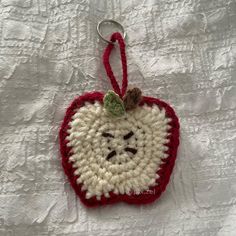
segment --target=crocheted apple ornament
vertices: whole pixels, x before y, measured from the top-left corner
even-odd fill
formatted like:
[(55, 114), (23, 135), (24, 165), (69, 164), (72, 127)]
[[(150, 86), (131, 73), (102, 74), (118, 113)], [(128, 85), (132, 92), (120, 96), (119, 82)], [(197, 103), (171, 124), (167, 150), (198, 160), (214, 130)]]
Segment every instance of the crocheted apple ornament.
[(138, 88), (134, 88), (127, 91), (127, 69), (125, 51), (125, 45), (122, 36), (118, 33), (114, 33), (111, 37), (112, 42), (118, 41), (120, 48), (123, 71), (123, 75), (122, 88), (120, 89), (112, 71), (109, 61), (110, 54), (114, 46), (113, 44), (109, 44), (104, 53), (104, 65), (114, 90), (109, 91), (105, 94), (98, 92), (87, 93), (75, 99), (67, 110), (63, 123), (60, 130), (60, 141), (62, 160), (62, 164), (71, 184), (83, 203), (87, 206), (95, 206), (113, 203), (121, 201), (133, 204), (142, 204), (152, 202), (159, 197), (165, 189), (170, 177), (175, 162), (179, 140), (179, 125), (178, 120), (172, 108), (166, 103), (158, 99), (149, 97), (143, 96)]

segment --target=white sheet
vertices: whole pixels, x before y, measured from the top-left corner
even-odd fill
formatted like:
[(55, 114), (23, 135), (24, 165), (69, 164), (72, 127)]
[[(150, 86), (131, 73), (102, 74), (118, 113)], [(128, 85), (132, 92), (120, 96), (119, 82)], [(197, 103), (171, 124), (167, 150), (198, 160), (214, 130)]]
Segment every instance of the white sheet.
[[(233, 0), (201, 1), (85, 1), (61, 0), (56, 1), (10, 0), (2, 0), (0, 7), (1, 11), (0, 84), (0, 132), (1, 136), (0, 157), (0, 235), (34, 236), (39, 235), (65, 235), (72, 236), (101, 235), (106, 236), (124, 235), (128, 236), (155, 235), (207, 235), (232, 236), (236, 235), (236, 154), (235, 142), (236, 136), (236, 89), (235, 85), (236, 45), (235, 3)], [(66, 108), (75, 96), (87, 91), (98, 90), (106, 91), (109, 85), (102, 66), (101, 57), (105, 44), (99, 40), (95, 30), (97, 22), (105, 18), (112, 18), (122, 22), (128, 34), (127, 45), (130, 84), (141, 87), (145, 95), (158, 97), (167, 101), (174, 107), (180, 118), (181, 126), (181, 143), (177, 162), (168, 188), (159, 201), (147, 206), (130, 206), (122, 204), (95, 209), (86, 209), (76, 197), (62, 171), (58, 149), (58, 130)], [(121, 67), (114, 65), (117, 76)]]

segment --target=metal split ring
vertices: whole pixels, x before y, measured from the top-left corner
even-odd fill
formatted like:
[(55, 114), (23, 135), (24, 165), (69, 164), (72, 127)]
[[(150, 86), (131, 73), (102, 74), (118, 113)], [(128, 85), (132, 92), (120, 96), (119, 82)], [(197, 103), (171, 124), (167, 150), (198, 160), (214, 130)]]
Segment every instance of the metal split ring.
[(102, 25), (107, 23), (116, 25), (117, 27), (118, 25), (118, 29), (119, 27), (121, 31), (124, 39), (125, 39), (126, 35), (126, 33), (123, 26), (118, 22), (114, 20), (110, 19), (105, 19), (101, 21), (97, 24), (97, 32), (100, 38), (104, 41), (110, 44), (114, 44), (115, 43), (107, 39), (102, 35), (101, 30)]

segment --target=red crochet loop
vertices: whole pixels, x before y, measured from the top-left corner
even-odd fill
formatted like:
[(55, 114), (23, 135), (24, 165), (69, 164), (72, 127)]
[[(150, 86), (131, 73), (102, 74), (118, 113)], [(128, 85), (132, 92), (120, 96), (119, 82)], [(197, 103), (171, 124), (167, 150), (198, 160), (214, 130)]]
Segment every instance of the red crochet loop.
[(103, 56), (103, 61), (104, 65), (107, 75), (109, 78), (112, 86), (115, 92), (121, 97), (122, 97), (125, 95), (127, 88), (128, 84), (127, 73), (127, 62), (125, 48), (125, 44), (124, 40), (122, 36), (119, 32), (116, 32), (112, 34), (110, 40), (113, 42), (119, 41), (118, 42), (120, 48), (120, 52), (122, 65), (123, 75), (122, 83), (122, 87), (120, 90), (120, 88), (112, 70), (111, 66), (109, 61), (112, 50), (114, 48), (114, 44), (110, 43), (105, 50)]

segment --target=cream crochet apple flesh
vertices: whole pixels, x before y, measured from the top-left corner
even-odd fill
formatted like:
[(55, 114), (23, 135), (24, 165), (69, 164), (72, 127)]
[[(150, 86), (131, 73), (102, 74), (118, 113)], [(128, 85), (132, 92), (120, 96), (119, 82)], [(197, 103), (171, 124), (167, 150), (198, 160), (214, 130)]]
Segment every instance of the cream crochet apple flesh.
[(93, 104), (88, 103), (76, 111), (69, 125), (67, 140), (69, 141), (67, 145), (72, 149), (73, 154), (68, 158), (72, 162), (75, 170), (73, 175), (78, 175), (77, 183), (82, 183), (82, 190), (86, 190), (86, 198), (90, 198), (94, 196), (99, 200), (103, 194), (108, 198), (110, 190), (117, 194), (129, 194), (133, 193), (138, 194), (156, 184), (156, 179), (160, 178), (156, 173), (163, 159), (169, 157), (166, 153), (168, 147), (164, 145), (169, 142), (168, 135), (169, 123), (171, 119), (166, 117), (164, 108), (161, 110), (155, 105), (151, 107), (145, 105), (128, 112), (123, 116), (119, 118), (111, 118), (104, 108), (98, 101)]

